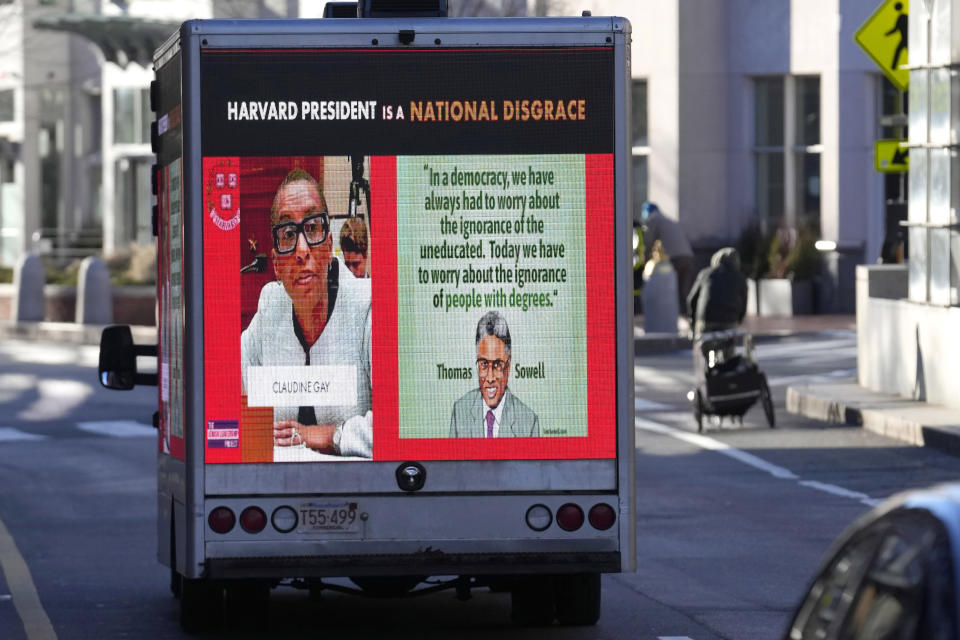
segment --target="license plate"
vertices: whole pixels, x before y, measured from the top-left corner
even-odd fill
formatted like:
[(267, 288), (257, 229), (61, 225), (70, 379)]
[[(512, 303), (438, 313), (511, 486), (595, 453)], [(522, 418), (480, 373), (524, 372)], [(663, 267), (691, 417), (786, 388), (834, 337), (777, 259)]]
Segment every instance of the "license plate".
[(309, 502), (300, 504), (297, 533), (327, 532), (354, 533), (359, 531), (360, 519), (358, 513), (358, 503), (343, 503)]

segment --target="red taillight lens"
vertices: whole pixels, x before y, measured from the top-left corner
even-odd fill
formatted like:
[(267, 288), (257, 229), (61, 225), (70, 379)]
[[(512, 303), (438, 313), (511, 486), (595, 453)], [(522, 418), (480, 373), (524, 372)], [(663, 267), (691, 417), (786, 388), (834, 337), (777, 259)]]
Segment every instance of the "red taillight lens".
[(600, 503), (593, 506), (590, 510), (588, 516), (589, 523), (596, 529), (601, 530), (606, 530), (610, 528), (616, 520), (616, 514), (614, 510), (610, 505), (604, 503)]
[(208, 523), (211, 529), (216, 532), (222, 534), (228, 533), (234, 526), (236, 522), (236, 517), (232, 510), (224, 506), (220, 506), (211, 511), (208, 517)]
[(567, 531), (574, 531), (578, 529), (583, 525), (584, 519), (584, 514), (582, 510), (578, 505), (571, 503), (566, 503), (558, 509), (556, 517), (558, 525), (563, 529)]
[(252, 506), (243, 510), (240, 517), (240, 522), (242, 529), (248, 533), (257, 533), (261, 531), (266, 527), (267, 519), (265, 512), (258, 507)]

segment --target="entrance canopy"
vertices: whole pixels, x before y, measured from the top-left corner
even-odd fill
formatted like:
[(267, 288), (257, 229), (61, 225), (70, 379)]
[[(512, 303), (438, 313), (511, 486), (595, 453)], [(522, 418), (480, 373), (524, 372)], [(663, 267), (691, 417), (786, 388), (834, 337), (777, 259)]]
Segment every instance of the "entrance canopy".
[(92, 14), (70, 14), (61, 16), (40, 18), (34, 21), (34, 27), (39, 29), (68, 32), (84, 37), (98, 46), (107, 60), (124, 67), (130, 62), (136, 62), (144, 66), (151, 66), (154, 51), (168, 39), (171, 34), (179, 28), (180, 23), (125, 16), (107, 16)]

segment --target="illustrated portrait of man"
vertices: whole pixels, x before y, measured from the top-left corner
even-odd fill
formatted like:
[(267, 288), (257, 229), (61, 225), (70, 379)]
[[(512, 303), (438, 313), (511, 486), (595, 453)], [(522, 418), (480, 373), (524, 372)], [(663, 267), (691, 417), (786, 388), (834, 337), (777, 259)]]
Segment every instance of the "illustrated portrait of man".
[[(356, 377), (356, 392), (348, 407), (328, 403), (315, 406), (273, 406), (273, 443), (280, 447), (303, 445), (319, 453), (370, 458), (372, 454), (371, 367), (371, 292), (369, 279), (360, 280), (343, 273), (333, 251), (328, 207), (318, 181), (304, 169), (294, 169), (288, 173), (276, 191), (270, 212), (270, 225), (273, 244), (271, 257), (275, 278), (261, 288), (256, 312), (241, 336), (242, 377), (245, 391), (250, 394), (255, 366), (281, 372), (280, 379), (271, 382), (272, 393), (283, 392), (290, 385), (311, 388), (322, 385), (309, 376), (287, 381), (281, 367), (327, 367), (327, 371), (349, 372)], [(352, 389), (353, 380), (347, 380), (347, 386)]]
[(476, 364), (478, 375), (479, 387), (470, 391), (455, 402), (451, 415), (450, 438), (462, 438), (535, 437), (540, 435), (538, 418), (536, 414), (515, 396), (508, 388), (511, 360), (511, 338), (506, 319), (497, 311), (489, 311), (479, 321), (476, 331)]
[(358, 278), (368, 277), (368, 237), (366, 224), (361, 218), (353, 217), (347, 219), (341, 228), (340, 237), (340, 246), (344, 263), (354, 276)]

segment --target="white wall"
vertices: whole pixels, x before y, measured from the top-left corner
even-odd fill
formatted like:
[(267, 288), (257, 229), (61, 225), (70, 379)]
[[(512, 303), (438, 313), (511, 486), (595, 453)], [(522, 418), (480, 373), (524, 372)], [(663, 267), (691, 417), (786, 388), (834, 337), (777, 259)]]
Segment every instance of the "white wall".
[[(649, 179), (648, 197), (660, 207), (667, 216), (675, 219), (682, 216), (680, 208), (680, 113), (679, 40), (678, 25), (679, 7), (677, 3), (654, 0), (643, 0), (630, 3), (619, 3), (613, 7), (621, 11), (607, 11), (628, 17), (632, 25), (632, 74), (634, 78), (643, 78), (647, 80), (649, 142), (651, 150), (648, 163)], [(602, 13), (594, 10), (595, 16)]]
[(960, 376), (960, 334), (955, 330), (960, 324), (960, 307), (939, 307), (902, 300), (870, 298), (866, 295), (870, 275), (867, 267), (858, 267), (857, 282), (857, 327), (858, 381), (861, 386), (874, 391), (920, 400), (960, 410), (960, 396), (956, 392), (956, 381)]
[(735, 133), (729, 118), (731, 100), (738, 78), (730, 72), (730, 52), (732, 43), (727, 36), (727, 24), (731, 14), (728, 5), (710, 0), (691, 0), (679, 4), (679, 181), (680, 219), (689, 237), (715, 242), (727, 238), (731, 228), (737, 228), (736, 211), (730, 207), (731, 173), (737, 160), (731, 158), (731, 134)]
[[(19, 4), (0, 5), (0, 49), (0, 89), (14, 89), (14, 121), (0, 123), (0, 138), (13, 143), (22, 143), (24, 138), (24, 127), (23, 54), (21, 46), (23, 29), (22, 8)], [(22, 204), (24, 184), (24, 173), (22, 161), (14, 163), (14, 183), (0, 185), (0, 265), (13, 266), (21, 252), (24, 225)]]

